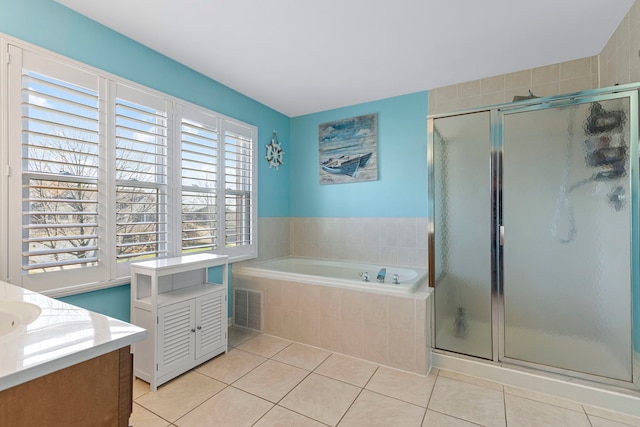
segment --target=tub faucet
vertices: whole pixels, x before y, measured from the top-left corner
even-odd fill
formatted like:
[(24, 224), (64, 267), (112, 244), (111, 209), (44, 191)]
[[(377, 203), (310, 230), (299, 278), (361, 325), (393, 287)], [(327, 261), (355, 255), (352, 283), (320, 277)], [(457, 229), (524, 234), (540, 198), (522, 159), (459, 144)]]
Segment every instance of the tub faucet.
[(370, 280), (369, 274), (368, 272), (364, 272), (360, 275), (362, 275), (362, 281), (365, 282), (369, 282)]
[(399, 284), (399, 276), (398, 274), (394, 274), (393, 277), (393, 281), (391, 282), (395, 285)]
[(377, 275), (377, 282), (382, 283), (384, 283), (385, 278), (386, 274), (386, 268), (381, 268)]

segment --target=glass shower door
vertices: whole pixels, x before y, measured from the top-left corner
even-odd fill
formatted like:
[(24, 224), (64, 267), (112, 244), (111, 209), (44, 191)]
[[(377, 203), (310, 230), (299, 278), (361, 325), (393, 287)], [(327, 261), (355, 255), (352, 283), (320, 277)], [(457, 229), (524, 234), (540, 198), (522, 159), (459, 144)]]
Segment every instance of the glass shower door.
[(501, 359), (522, 364), (543, 365), (559, 371), (565, 370), (631, 382), (632, 353), (631, 340), (631, 175), (629, 158), (633, 158), (630, 129), (631, 99), (635, 93), (599, 96), (562, 106), (543, 105), (503, 112), (502, 206), (503, 244), (502, 288), (503, 304)]
[(483, 111), (459, 116), (430, 119), (430, 126), (433, 144), (432, 148), (430, 185), (433, 196), (433, 210), (434, 232), (433, 241), (435, 258), (431, 267), (434, 278), (435, 344), (436, 348), (488, 359), (493, 358), (492, 331), (492, 314), (491, 181), (490, 175), (491, 131), (490, 112)]

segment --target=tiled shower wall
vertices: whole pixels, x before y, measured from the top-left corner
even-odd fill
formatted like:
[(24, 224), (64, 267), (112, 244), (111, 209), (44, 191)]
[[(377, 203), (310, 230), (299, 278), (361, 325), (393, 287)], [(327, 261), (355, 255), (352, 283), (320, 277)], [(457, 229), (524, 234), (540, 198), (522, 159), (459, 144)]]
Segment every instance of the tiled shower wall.
[(636, 1), (628, 13), (624, 18), (600, 54), (600, 86), (604, 87), (635, 82), (640, 82), (640, 2)]
[(439, 88), (429, 91), (429, 114), (435, 114), (451, 112), (467, 109), (511, 102), (516, 95), (527, 96), (530, 89), (537, 97), (558, 95), (562, 94), (598, 88), (598, 56), (594, 56), (575, 60), (476, 80)]
[(300, 218), (260, 217), (259, 222), (259, 260), (263, 260), (290, 255), (387, 264), (400, 266), (427, 267), (427, 218)]
[(636, 82), (640, 82), (640, 0), (636, 0), (629, 12), (623, 19), (599, 55), (482, 79), (434, 89), (429, 91), (429, 114), (447, 113), (466, 109), (511, 102), (515, 95), (527, 95), (529, 89), (537, 96), (549, 96)]

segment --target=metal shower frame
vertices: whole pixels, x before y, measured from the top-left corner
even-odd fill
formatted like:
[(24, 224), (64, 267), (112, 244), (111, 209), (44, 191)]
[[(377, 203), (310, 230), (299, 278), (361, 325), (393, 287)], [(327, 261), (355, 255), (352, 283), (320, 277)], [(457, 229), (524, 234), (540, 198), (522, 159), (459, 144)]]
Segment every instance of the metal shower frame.
[[(428, 281), (431, 288), (435, 288), (435, 218), (434, 119), (485, 112), (490, 112), (491, 153), (490, 160), (491, 216), (491, 253), (492, 257), (491, 304), (492, 361), (435, 348), (435, 310), (431, 310), (431, 346), (434, 351), (452, 355), (466, 359), (479, 360), (497, 364), (507, 363), (511, 366), (544, 371), (627, 388), (640, 389), (640, 199), (639, 195), (640, 179), (640, 167), (638, 155), (639, 133), (639, 99), (640, 83), (635, 83), (605, 88), (541, 98), (536, 98), (484, 107), (427, 116), (428, 211)], [(629, 175), (631, 194), (631, 261), (631, 309), (632, 383), (562, 369), (549, 367), (504, 357), (504, 302), (503, 285), (502, 210), (501, 194), (497, 191), (498, 185), (502, 180), (503, 154), (503, 120), (505, 115), (549, 108), (579, 104), (623, 97), (630, 97), (630, 116), (635, 120), (630, 120), (629, 163)]]

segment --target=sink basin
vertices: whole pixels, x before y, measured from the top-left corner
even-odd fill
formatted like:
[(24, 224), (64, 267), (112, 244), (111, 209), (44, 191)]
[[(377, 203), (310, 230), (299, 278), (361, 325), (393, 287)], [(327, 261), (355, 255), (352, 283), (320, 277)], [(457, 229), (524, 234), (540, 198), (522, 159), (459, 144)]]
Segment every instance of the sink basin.
[(38, 318), (41, 313), (41, 308), (35, 304), (19, 301), (12, 301), (0, 300), (0, 336), (5, 335), (17, 329), (28, 325)]

